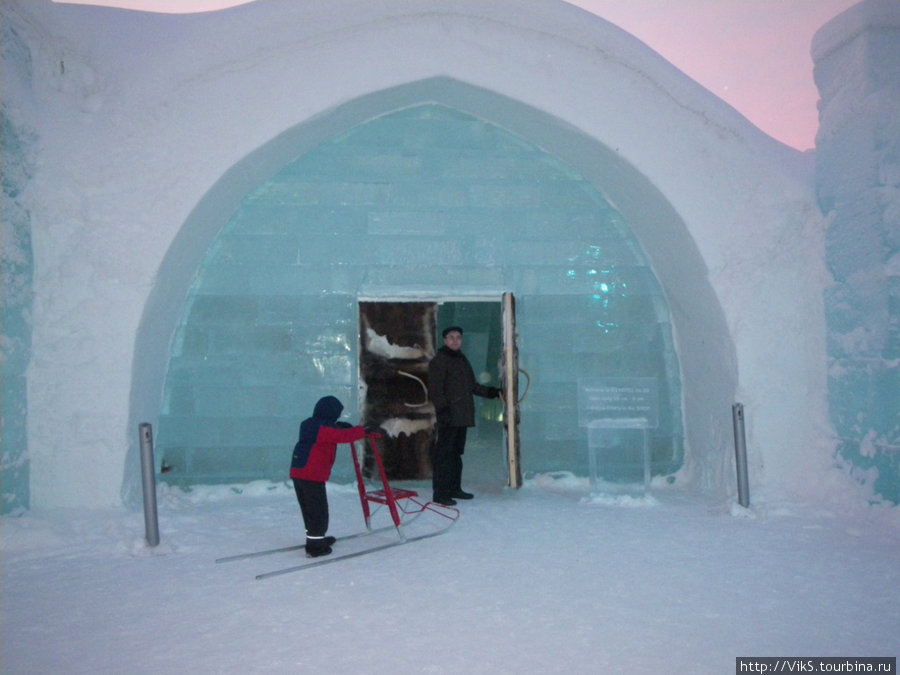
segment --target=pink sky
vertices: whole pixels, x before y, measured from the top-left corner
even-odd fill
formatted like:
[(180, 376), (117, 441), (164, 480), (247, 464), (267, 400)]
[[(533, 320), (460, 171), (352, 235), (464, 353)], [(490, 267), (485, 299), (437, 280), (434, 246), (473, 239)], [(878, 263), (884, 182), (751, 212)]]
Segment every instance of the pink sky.
[[(810, 46), (813, 35), (823, 24), (861, 0), (566, 0), (571, 3), (606, 19), (635, 35), (680, 69), (738, 110), (763, 131), (790, 146), (802, 150), (812, 149), (818, 122), (817, 104), (818, 94), (813, 79)], [(240, 4), (253, 0), (56, 0), (84, 4), (96, 4), (163, 12), (207, 11)]]
[(824, 24), (861, 0), (566, 0), (612, 22), (639, 38), (684, 72), (735, 108), (763, 131), (790, 146), (802, 150), (814, 147), (818, 118), (817, 103), (819, 96), (814, 83), (810, 46), (814, 34)]

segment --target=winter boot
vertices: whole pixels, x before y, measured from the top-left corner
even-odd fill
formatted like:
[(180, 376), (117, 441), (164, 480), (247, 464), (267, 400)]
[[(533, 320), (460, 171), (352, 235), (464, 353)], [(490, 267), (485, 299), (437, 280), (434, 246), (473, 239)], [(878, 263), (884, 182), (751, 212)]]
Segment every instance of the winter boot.
[(306, 549), (306, 556), (309, 558), (313, 558), (330, 555), (333, 552), (331, 546), (325, 547), (321, 547), (311, 548), (307, 546)]
[(332, 537), (307, 537), (305, 548), (307, 557), (318, 557), (330, 554), (332, 551), (331, 545), (336, 540)]

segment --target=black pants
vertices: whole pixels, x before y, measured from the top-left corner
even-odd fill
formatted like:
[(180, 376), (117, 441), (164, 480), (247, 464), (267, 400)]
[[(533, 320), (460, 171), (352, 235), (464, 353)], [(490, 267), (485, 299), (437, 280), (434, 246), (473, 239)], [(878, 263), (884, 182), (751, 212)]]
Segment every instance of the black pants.
[(327, 531), (329, 523), (329, 511), (325, 483), (321, 482), (298, 479), (293, 479), (294, 488), (301, 511), (305, 526), (307, 539), (314, 542), (323, 538)]
[(433, 486), (433, 499), (447, 499), (461, 491), (461, 478), (463, 466), (462, 457), (465, 448), (467, 427), (439, 426), (435, 429), (437, 435), (432, 450)]

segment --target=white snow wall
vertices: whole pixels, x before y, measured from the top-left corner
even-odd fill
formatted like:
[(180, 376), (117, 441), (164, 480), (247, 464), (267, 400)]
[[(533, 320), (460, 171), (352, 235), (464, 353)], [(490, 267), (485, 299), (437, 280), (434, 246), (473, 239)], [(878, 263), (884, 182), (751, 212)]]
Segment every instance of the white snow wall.
[(868, 0), (849, 9), (817, 32), (812, 45), (816, 81), (821, 94), (820, 129), (817, 138), (817, 190), (821, 208), (830, 218), (826, 242), (826, 260), (835, 282), (826, 293), (826, 314), (828, 326), (829, 398), (832, 422), (839, 440), (838, 454), (852, 466), (852, 471), (873, 493), (900, 504), (900, 4), (893, 0)]
[(12, 71), (24, 84), (2, 92), (11, 117), (29, 132), (37, 164), (31, 176), (20, 176), (20, 201), (30, 215), (34, 298), (27, 389), (31, 506), (103, 506), (132, 498), (139, 487), (137, 424), (157, 420), (172, 333), (199, 260), (243, 197), (287, 163), (322, 141), (377, 115), (425, 101), (436, 101), (500, 124), (561, 158), (597, 185), (633, 227), (669, 299), (682, 373), (687, 450), (684, 478), (709, 491), (734, 491), (731, 404), (737, 399), (746, 405), (752, 483), (806, 489), (828, 469), (832, 456), (825, 402), (824, 259), (823, 222), (815, 205), (809, 159), (775, 142), (634, 38), (604, 21), (564, 3), (429, 1), (406, 3), (360, 1), (259, 2), (219, 12), (195, 15), (162, 15), (14, 0), (2, 3), (3, 20), (13, 27), (24, 49), (4, 57), (4, 84)]

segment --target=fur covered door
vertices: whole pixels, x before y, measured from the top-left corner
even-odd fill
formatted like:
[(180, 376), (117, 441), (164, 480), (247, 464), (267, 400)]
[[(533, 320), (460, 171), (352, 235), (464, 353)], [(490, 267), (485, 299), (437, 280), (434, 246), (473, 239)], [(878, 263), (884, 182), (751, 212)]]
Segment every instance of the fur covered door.
[(427, 396), (428, 364), (435, 352), (437, 304), (426, 302), (359, 302), (361, 415), (364, 424), (380, 426), (386, 433), (380, 444), (388, 477), (394, 480), (426, 479), (431, 476), (430, 451), (435, 420), (434, 409)]

